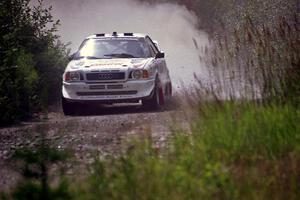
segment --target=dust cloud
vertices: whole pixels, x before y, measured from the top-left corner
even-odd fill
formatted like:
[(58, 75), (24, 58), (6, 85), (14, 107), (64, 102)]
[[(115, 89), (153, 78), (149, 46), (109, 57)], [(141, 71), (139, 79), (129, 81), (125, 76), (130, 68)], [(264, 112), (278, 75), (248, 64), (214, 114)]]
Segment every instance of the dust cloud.
[(206, 76), (204, 64), (199, 59), (199, 54), (201, 49), (208, 44), (208, 38), (206, 34), (196, 28), (197, 20), (196, 16), (192, 13), (188, 11), (185, 7), (169, 3), (163, 3), (155, 5), (150, 5), (147, 3), (142, 3), (135, 0), (55, 0), (47, 0), (43, 3), (47, 6), (52, 5), (54, 17), (61, 20), (61, 26), (59, 32), (62, 42), (71, 42), (70, 48), (72, 52), (76, 51), (78, 47), (85, 37), (97, 33), (112, 33), (113, 31), (122, 32), (135, 32), (148, 34), (154, 40), (158, 41), (161, 50), (165, 52), (167, 63), (173, 83), (175, 89), (180, 87), (182, 82), (186, 88), (195, 81), (193, 74), (196, 73), (200, 78)]

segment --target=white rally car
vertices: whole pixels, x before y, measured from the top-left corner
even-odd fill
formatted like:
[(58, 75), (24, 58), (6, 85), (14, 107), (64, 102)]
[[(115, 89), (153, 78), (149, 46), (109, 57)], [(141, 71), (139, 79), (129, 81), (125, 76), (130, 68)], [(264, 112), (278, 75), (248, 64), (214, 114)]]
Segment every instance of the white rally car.
[(113, 32), (113, 34), (97, 34), (87, 37), (82, 43), (76, 53), (72, 55), (63, 75), (62, 98), (62, 106), (63, 110), (66, 115), (73, 115), (79, 103), (94, 103), (107, 104), (129, 102), (137, 102), (141, 101), (144, 106), (154, 108), (158, 108), (165, 104), (171, 97), (172, 93), (172, 86), (171, 81), (164, 57), (164, 53), (159, 50), (157, 42), (153, 42), (149, 36), (141, 34), (131, 33), (119, 33)]

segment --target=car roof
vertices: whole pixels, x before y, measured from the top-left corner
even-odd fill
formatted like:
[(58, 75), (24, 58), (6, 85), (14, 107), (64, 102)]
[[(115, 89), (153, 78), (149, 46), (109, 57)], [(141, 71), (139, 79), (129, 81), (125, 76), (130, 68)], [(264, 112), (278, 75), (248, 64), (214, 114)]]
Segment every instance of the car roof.
[(143, 38), (147, 37), (147, 35), (139, 33), (120, 33), (114, 32), (111, 34), (105, 33), (101, 33), (88, 36), (86, 39), (91, 39), (102, 38), (104, 38), (102, 37), (107, 38), (112, 37), (110, 38), (117, 37), (130, 37), (139, 38)]

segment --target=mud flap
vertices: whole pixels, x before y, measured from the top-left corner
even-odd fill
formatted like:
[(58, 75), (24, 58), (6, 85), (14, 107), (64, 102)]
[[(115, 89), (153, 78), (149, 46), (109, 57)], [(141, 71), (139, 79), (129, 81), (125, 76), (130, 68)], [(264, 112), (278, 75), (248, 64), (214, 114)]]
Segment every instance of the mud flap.
[(163, 92), (163, 90), (160, 86), (159, 91), (159, 103), (160, 105), (164, 105), (165, 103)]

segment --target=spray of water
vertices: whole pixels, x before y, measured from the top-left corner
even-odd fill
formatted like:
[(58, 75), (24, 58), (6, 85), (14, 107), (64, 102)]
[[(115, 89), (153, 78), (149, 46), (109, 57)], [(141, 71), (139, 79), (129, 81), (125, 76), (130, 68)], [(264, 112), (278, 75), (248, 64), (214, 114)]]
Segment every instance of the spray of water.
[(113, 31), (122, 32), (131, 32), (146, 33), (154, 40), (159, 41), (160, 49), (166, 53), (166, 59), (170, 72), (174, 87), (179, 88), (182, 81), (186, 87), (194, 82), (194, 78), (193, 73), (195, 73), (200, 77), (205, 77), (206, 75), (204, 64), (199, 59), (199, 54), (201, 49), (208, 44), (208, 38), (206, 34), (196, 28), (197, 20), (196, 16), (184, 7), (176, 4), (165, 3), (154, 5), (139, 2), (135, 0), (56, 0), (45, 0), (46, 5), (53, 5), (53, 16), (61, 20), (61, 25), (59, 33), (63, 42), (71, 42), (70, 48), (74, 52), (85, 37), (95, 33), (112, 33)]

